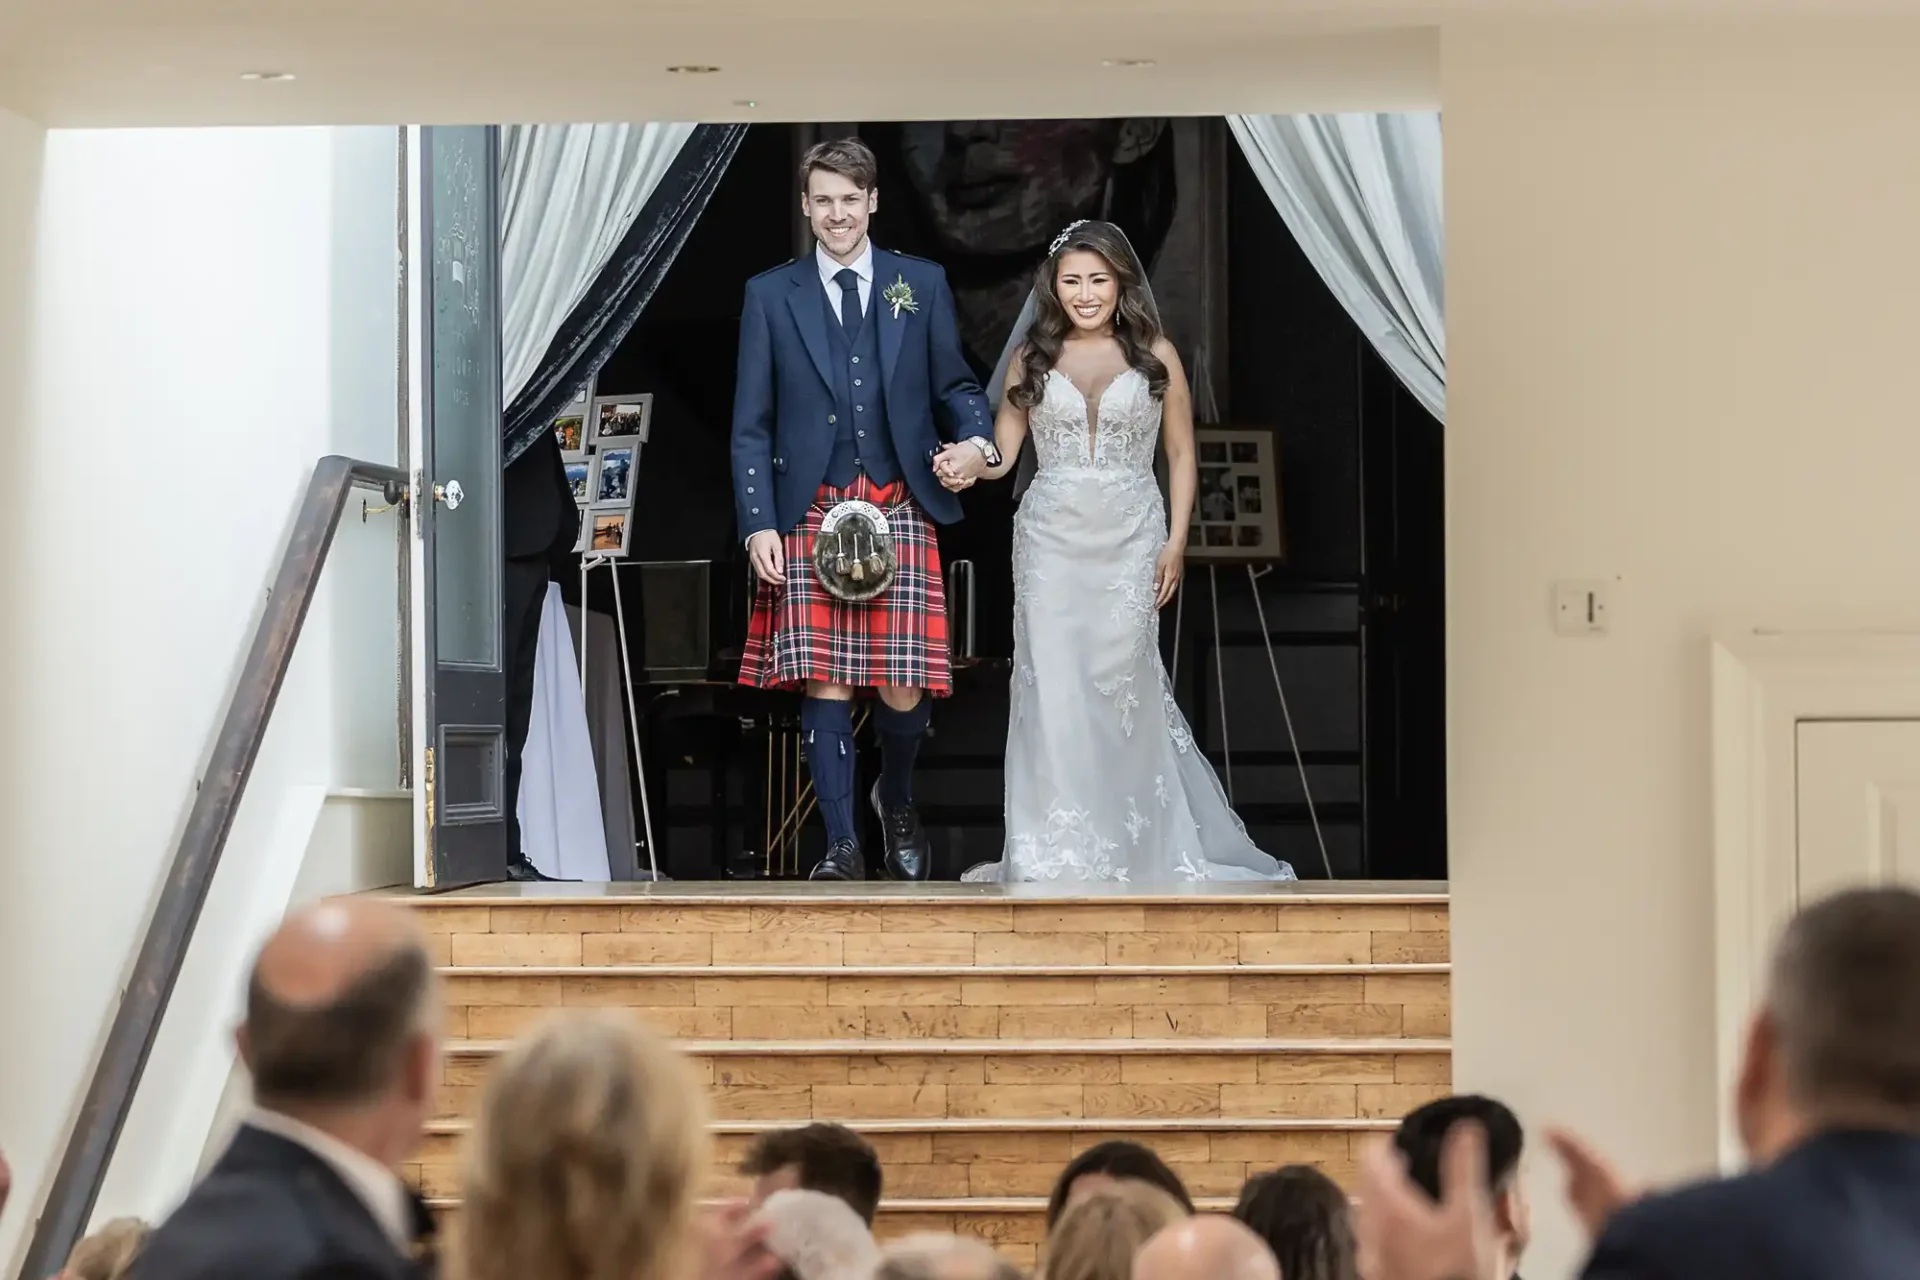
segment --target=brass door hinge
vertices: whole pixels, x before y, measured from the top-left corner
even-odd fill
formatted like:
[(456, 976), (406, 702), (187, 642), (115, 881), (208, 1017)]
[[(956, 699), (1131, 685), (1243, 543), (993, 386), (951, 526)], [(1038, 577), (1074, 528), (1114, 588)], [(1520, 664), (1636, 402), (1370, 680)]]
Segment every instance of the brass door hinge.
[(428, 746), (425, 751), (423, 787), (426, 837), (426, 855), (425, 870), (426, 888), (435, 887), (436, 879), (435, 780), (435, 754), (433, 746)]

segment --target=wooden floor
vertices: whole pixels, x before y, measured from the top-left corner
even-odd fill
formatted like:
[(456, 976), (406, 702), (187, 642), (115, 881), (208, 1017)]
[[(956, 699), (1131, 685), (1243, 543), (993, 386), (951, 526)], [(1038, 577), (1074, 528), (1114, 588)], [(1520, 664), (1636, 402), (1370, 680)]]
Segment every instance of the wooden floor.
[(714, 1093), (719, 1192), (740, 1187), (732, 1168), (756, 1133), (812, 1119), (843, 1120), (870, 1136), (888, 1177), (880, 1234), (951, 1229), (988, 1239), (1026, 1266), (1036, 1261), (1045, 1193), (1073, 1153), (1114, 1136), (1155, 1146), (1203, 1200), (1227, 1203), (1250, 1173), (1302, 1161), (1350, 1182), (1359, 1141), (1450, 1086), (1448, 919), (1444, 884), (1354, 883), (1193, 887), (1140, 893), (1121, 886), (825, 885), (749, 882), (743, 884), (507, 885), (407, 898), (431, 931), (453, 1011), (439, 1116), (410, 1176), (448, 1214), (457, 1210), (458, 1152), (485, 1072), (505, 1041), (559, 1005), (626, 1008), (682, 1041)]

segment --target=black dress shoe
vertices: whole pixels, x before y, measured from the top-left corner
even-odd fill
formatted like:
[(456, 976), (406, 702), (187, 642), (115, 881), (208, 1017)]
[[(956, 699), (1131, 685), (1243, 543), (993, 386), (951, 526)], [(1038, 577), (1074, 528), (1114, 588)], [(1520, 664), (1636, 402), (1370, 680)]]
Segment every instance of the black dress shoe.
[(850, 840), (839, 840), (831, 843), (823, 857), (810, 874), (810, 880), (837, 881), (860, 881), (865, 879), (864, 858), (857, 842)]
[(930, 846), (916, 810), (911, 804), (895, 808), (883, 805), (877, 781), (870, 794), (870, 801), (881, 822), (885, 847), (884, 867), (889, 879), (919, 882), (929, 880), (932, 860)]
[(523, 856), (518, 858), (510, 859), (507, 865), (507, 879), (511, 882), (558, 882), (558, 878), (548, 876), (538, 870)]

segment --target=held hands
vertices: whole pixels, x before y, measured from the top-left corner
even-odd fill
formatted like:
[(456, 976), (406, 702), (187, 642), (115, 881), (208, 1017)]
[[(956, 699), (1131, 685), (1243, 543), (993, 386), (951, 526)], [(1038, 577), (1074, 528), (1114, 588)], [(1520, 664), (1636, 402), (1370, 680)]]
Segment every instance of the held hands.
[(1185, 544), (1170, 542), (1164, 545), (1156, 561), (1154, 580), (1156, 609), (1162, 608), (1172, 600), (1183, 575)]
[(951, 491), (958, 492), (972, 486), (987, 469), (985, 457), (979, 448), (965, 441), (948, 444), (933, 460), (933, 468), (936, 476), (944, 487)]
[(768, 585), (779, 586), (784, 584), (785, 578), (783, 543), (781, 536), (774, 531), (764, 530), (752, 535), (747, 544), (749, 559), (756, 576)]

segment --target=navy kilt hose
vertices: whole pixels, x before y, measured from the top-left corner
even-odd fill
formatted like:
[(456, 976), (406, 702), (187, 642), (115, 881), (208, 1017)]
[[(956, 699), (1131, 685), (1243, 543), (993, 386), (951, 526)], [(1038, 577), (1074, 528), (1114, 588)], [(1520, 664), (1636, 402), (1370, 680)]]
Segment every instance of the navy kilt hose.
[[(865, 688), (894, 686), (925, 689), (937, 697), (951, 693), (949, 642), (942, 567), (934, 528), (902, 480), (879, 486), (861, 472), (845, 489), (823, 484), (800, 522), (784, 534), (785, 584), (779, 588), (758, 580), (739, 678), (740, 684), (764, 688), (791, 688), (812, 679)], [(826, 511), (848, 498), (869, 501), (887, 514), (898, 567), (894, 582), (876, 599), (852, 604), (830, 596), (815, 577), (812, 562), (814, 542)]]

